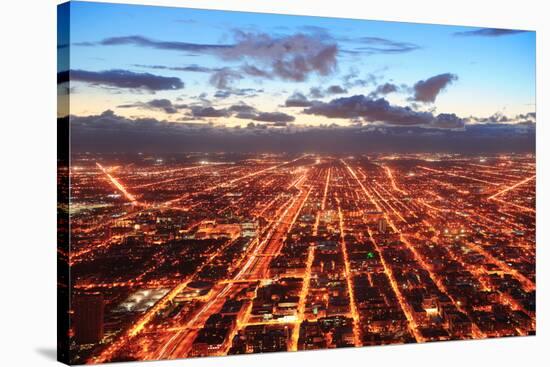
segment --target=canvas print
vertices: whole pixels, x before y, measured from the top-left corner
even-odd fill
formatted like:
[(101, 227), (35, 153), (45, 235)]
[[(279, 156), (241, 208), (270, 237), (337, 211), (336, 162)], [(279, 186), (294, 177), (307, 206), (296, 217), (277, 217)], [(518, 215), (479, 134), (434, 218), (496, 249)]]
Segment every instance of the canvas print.
[(72, 1), (58, 7), (58, 359), (69, 364), (95, 364), (123, 361), (138, 361), (534, 335), (536, 330), (535, 217), (536, 188), (535, 31), (268, 14)]

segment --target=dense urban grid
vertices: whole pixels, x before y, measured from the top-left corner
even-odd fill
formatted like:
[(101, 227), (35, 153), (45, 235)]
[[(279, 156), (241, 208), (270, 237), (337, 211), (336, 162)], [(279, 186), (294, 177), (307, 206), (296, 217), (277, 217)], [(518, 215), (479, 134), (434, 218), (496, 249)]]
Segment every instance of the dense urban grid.
[(530, 154), (477, 155), (421, 154), (338, 156), (334, 155), (238, 154), (124, 155), (123, 154), (73, 154), (71, 166), (70, 248), (71, 290), (71, 345), (73, 364), (301, 350), (535, 334), (535, 156)]

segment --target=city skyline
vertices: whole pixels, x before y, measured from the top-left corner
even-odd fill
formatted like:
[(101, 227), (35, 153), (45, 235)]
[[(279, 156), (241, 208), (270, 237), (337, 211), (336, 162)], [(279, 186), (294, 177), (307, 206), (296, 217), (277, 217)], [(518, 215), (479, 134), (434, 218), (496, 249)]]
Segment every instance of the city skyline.
[(59, 34), (59, 60), (70, 60), (66, 65), (59, 65), (58, 92), (62, 97), (70, 92), (70, 98), (60, 98), (60, 118), (70, 114), (74, 149), (106, 152), (115, 140), (122, 151), (137, 152), (146, 149), (150, 152), (219, 151), (240, 151), (247, 145), (255, 152), (266, 146), (267, 151), (283, 152), (300, 148), (299, 141), (311, 141), (311, 145), (332, 147), (329, 151), (340, 152), (352, 141), (352, 151), (359, 151), (362, 145), (368, 152), (387, 151), (396, 146), (411, 152), (445, 150), (459, 152), (534, 151), (536, 123), (535, 100), (535, 33), (530, 31), (252, 13), (81, 2), (72, 2), (67, 12), (70, 41)]

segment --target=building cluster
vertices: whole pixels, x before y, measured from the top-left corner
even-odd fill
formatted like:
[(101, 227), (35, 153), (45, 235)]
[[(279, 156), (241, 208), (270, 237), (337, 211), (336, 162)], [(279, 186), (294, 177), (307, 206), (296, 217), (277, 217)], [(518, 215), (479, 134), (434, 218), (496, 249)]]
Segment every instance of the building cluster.
[(460, 156), (444, 154), (332, 156), (326, 155), (202, 155), (198, 153), (160, 161), (143, 156), (128, 163), (124, 157), (76, 157), (72, 168), (71, 245), (72, 314), (71, 341), (76, 363), (283, 351), (525, 335), (535, 333), (535, 168), (533, 155)]

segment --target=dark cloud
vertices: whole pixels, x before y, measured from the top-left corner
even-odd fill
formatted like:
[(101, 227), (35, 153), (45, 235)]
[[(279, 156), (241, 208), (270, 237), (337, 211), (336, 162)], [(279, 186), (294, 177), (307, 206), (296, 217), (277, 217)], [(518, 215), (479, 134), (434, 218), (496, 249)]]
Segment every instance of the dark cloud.
[(291, 122), (295, 120), (294, 116), (289, 115), (281, 112), (261, 112), (253, 118), (253, 120), (258, 121), (264, 122), (281, 123), (286, 123)]
[(326, 91), (327, 94), (342, 94), (347, 93), (347, 90), (342, 87), (338, 85), (332, 85), (327, 88)]
[(289, 115), (281, 112), (266, 112), (258, 111), (255, 107), (242, 103), (232, 105), (228, 108), (217, 109), (210, 106), (190, 106), (190, 117), (197, 119), (210, 118), (217, 118), (234, 116), (236, 118), (243, 119), (247, 119), (260, 122), (272, 123), (272, 127), (276, 123), (287, 123), (295, 120), (294, 116)]
[(240, 104), (236, 104), (229, 107), (229, 111), (234, 114), (235, 117), (241, 119), (255, 119), (258, 113), (258, 111), (253, 107), (244, 103), (238, 103)]
[(235, 36), (237, 42), (232, 47), (224, 49), (219, 53), (222, 58), (228, 60), (241, 60), (252, 61), (264, 67), (259, 70), (285, 80), (304, 81), (311, 74), (328, 75), (336, 69), (337, 63), (336, 57), (338, 50), (336, 43), (328, 42), (318, 35), (312, 34), (297, 34), (279, 37), (275, 37), (265, 33), (251, 33), (236, 31)]
[(228, 90), (219, 90), (215, 92), (214, 97), (216, 98), (220, 98), (222, 99), (230, 97), (232, 94), (232, 92)]
[(214, 97), (224, 99), (222, 98), (227, 98), (231, 96), (250, 97), (252, 97), (258, 95), (258, 93), (262, 93), (264, 89), (244, 88), (233, 88), (229, 89), (222, 89), (217, 91), (214, 95)]
[(536, 112), (531, 112), (523, 114), (519, 114), (515, 116), (507, 116), (500, 112), (498, 112), (488, 117), (479, 117), (471, 116), (467, 118), (467, 122), (473, 124), (505, 124), (512, 123), (516, 124), (521, 123), (534, 123), (536, 120)]
[(458, 36), (467, 37), (498, 37), (517, 34), (527, 32), (522, 30), (503, 29), (493, 28), (483, 28), (469, 31), (456, 32), (452, 35)]
[(375, 54), (393, 54), (406, 53), (414, 51), (420, 49), (420, 46), (416, 44), (408, 42), (401, 42), (379, 37), (362, 37), (355, 40), (355, 42), (361, 43), (367, 45), (367, 46), (358, 47), (353, 50), (362, 52), (360, 53)]
[(383, 68), (383, 69), (373, 73), (369, 73), (364, 76), (360, 76), (360, 71), (355, 67), (351, 67), (349, 71), (343, 78), (343, 83), (346, 88), (359, 87), (365, 87), (371, 85), (376, 85), (382, 77), (379, 73), (387, 68)]
[(320, 152), (349, 154), (356, 153), (386, 152), (390, 153), (431, 152), (474, 153), (525, 152), (533, 153), (535, 149), (535, 123), (513, 124), (488, 124), (466, 125), (464, 129), (435, 129), (415, 126), (401, 127), (368, 125), (347, 127), (326, 126), (297, 129), (293, 127), (273, 129), (276, 124), (256, 123), (250, 122), (248, 128), (238, 129), (219, 127), (204, 123), (181, 123), (145, 118), (131, 119), (116, 115), (110, 110), (101, 114), (88, 116), (70, 116), (70, 118), (58, 119), (58, 123), (71, 123), (72, 152), (113, 152), (113, 146), (120, 152), (150, 152), (155, 153), (202, 152), (282, 152), (287, 153)]
[(178, 104), (173, 104), (170, 100), (166, 99), (156, 99), (146, 102), (138, 102), (130, 104), (126, 104), (117, 106), (119, 108), (141, 108), (151, 110), (159, 110), (163, 111), (168, 114), (172, 114), (177, 113), (179, 109), (186, 108), (188, 105)]
[(268, 78), (268, 79), (272, 77), (271, 73), (268, 71), (259, 68), (253, 65), (246, 64), (241, 67), (242, 72), (250, 76), (255, 77)]
[(511, 120), (509, 117), (501, 113), (495, 113), (487, 119), (487, 122), (498, 123), (503, 123), (510, 122)]
[[(194, 103), (195, 105), (206, 106), (210, 106), (212, 105), (212, 101), (208, 98), (208, 93), (204, 92), (198, 95), (186, 97), (189, 98), (189, 99), (199, 101)], [(178, 101), (182, 101), (186, 99), (182, 97), (184, 96), (181, 96), (177, 98)]]
[(459, 78), (455, 75), (450, 73), (446, 73), (434, 76), (425, 80), (418, 81), (413, 87), (414, 95), (411, 100), (427, 103), (433, 103), (440, 92), (444, 90), (447, 86), (451, 84)]
[(312, 87), (311, 86), (309, 95), (314, 98), (323, 98), (324, 96), (324, 92), (320, 89), (322, 88), (316, 87)]
[(225, 90), (226, 89), (230, 89), (234, 81), (242, 79), (244, 77), (240, 73), (232, 69), (228, 68), (224, 68), (211, 75), (210, 79), (210, 83), (214, 86), (219, 89)]
[(211, 54), (225, 60), (234, 61), (244, 60), (248, 63), (243, 66), (242, 72), (259, 77), (276, 77), (284, 80), (303, 81), (307, 79), (310, 74), (327, 75), (331, 73), (336, 69), (337, 63), (336, 57), (338, 50), (336, 43), (329, 42), (318, 34), (298, 34), (275, 37), (265, 33), (255, 33), (235, 31), (235, 44), (199, 44), (171, 41), (159, 41), (140, 36), (111, 37), (98, 42), (99, 45), (131, 45), (159, 49), (179, 51), (190, 51)]
[(230, 45), (206, 44), (198, 44), (173, 41), (162, 41), (154, 40), (138, 35), (132, 35), (134, 36), (113, 37), (107, 38), (97, 43), (97, 44), (106, 46), (127, 45), (131, 45), (165, 50), (186, 51), (190, 51), (194, 52), (219, 50), (233, 47)]
[(532, 119), (530, 120), (536, 120), (536, 112), (529, 112), (529, 113), (517, 115), (516, 118), (524, 120)]
[(306, 96), (301, 93), (297, 92), (296, 92), (290, 96), (285, 102), (285, 106), (288, 107), (310, 107), (312, 104), (312, 102), (308, 100)]
[(229, 111), (233, 112), (242, 113), (240, 112), (255, 113), (256, 111), (257, 110), (253, 107), (244, 103), (238, 103), (240, 104), (236, 104), (229, 107)]
[(75, 46), (87, 47), (91, 47), (96, 45), (96, 43), (92, 42), (75, 42), (71, 44)]
[(230, 115), (229, 111), (226, 109), (217, 109), (213, 107), (192, 106), (191, 109), (191, 116), (195, 118), (214, 117), (226, 117)]
[(435, 117), (431, 124), (431, 126), (438, 128), (447, 129), (457, 129), (465, 127), (465, 121), (461, 118), (459, 118), (456, 114), (452, 113), (442, 113), (433, 117)]
[(107, 110), (98, 115), (82, 116), (71, 116), (71, 127), (74, 127), (76, 131), (92, 129), (100, 133), (104, 133), (108, 134), (113, 131), (131, 131), (133, 130), (142, 132), (145, 131), (159, 131), (171, 125), (153, 118), (142, 118), (130, 119), (117, 115), (111, 110)]
[(385, 95), (396, 92), (400, 89), (399, 88), (398, 86), (392, 83), (385, 83), (377, 86), (375, 90), (369, 94), (369, 97), (374, 98), (381, 95)]
[(74, 70), (58, 72), (58, 83), (62, 83), (68, 81), (76, 81), (88, 83), (94, 85), (98, 85), (111, 87), (133, 89), (137, 90), (142, 89), (150, 91), (175, 90), (184, 88), (184, 84), (179, 78), (173, 77), (167, 77), (155, 75), (148, 73), (137, 73), (125, 70), (111, 70), (95, 72), (96, 71)]
[(316, 87), (311, 87), (309, 92), (309, 96), (316, 99), (325, 97), (325, 96), (337, 94), (344, 94), (348, 92), (347, 89), (343, 88), (342, 86), (336, 85), (332, 85), (326, 88)]
[(305, 114), (320, 115), (329, 118), (354, 119), (360, 118), (368, 122), (381, 122), (389, 125), (412, 126), (417, 125), (441, 128), (462, 128), (464, 125), (464, 121), (453, 114), (441, 114), (436, 116), (429, 112), (416, 111), (408, 107), (404, 107), (391, 105), (388, 101), (383, 98), (375, 99), (362, 95), (355, 95), (353, 96), (334, 99), (327, 103), (323, 102), (315, 102), (311, 107), (304, 110)]
[[(244, 103), (241, 103), (230, 106), (227, 110), (227, 112), (237, 118), (242, 119), (247, 119), (255, 121), (262, 122), (277, 124), (285, 124), (294, 121), (296, 117), (280, 112), (264, 112), (258, 111), (255, 107), (248, 105)], [(279, 125), (272, 125), (275, 126), (281, 126)]]
[(365, 87), (371, 85), (375, 85), (377, 82), (377, 77), (373, 75), (367, 75), (366, 77), (362, 78), (349, 79), (344, 81), (344, 84), (346, 88), (357, 87)]
[(194, 64), (185, 66), (174, 66), (152, 65), (135, 64), (132, 66), (138, 67), (159, 70), (165, 70), (178, 71), (189, 72), (208, 73), (215, 72), (221, 70), (218, 68), (210, 68), (197, 65)]
[(238, 68), (231, 68), (227, 67), (221, 68), (212, 68), (201, 66), (194, 64), (183, 66), (146, 65), (142, 64), (132, 64), (136, 67), (145, 68), (156, 70), (164, 70), (201, 73), (211, 73), (210, 83), (217, 88), (222, 89), (229, 89), (234, 82), (244, 78), (245, 75), (260, 78), (272, 78), (272, 76), (269, 72), (252, 65), (245, 64)]

